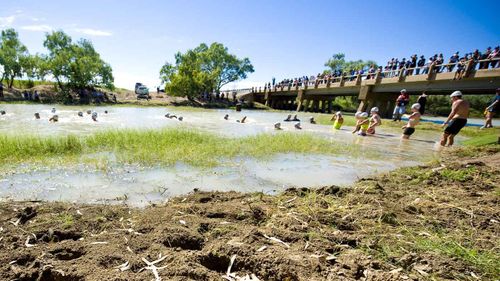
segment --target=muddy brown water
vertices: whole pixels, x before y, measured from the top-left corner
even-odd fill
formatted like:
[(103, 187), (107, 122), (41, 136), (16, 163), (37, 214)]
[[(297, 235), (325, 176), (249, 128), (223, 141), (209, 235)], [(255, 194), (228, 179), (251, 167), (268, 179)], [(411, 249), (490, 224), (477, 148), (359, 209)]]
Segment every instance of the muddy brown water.
[[(263, 133), (281, 133), (274, 130), (274, 123), (281, 122), (283, 131), (298, 133), (312, 133), (334, 141), (359, 145), (361, 152), (357, 157), (347, 153), (339, 155), (278, 154), (268, 160), (258, 160), (251, 158), (225, 159), (220, 166), (209, 169), (199, 169), (180, 163), (171, 167), (113, 164), (104, 171), (95, 167), (83, 165), (67, 168), (51, 168), (35, 167), (28, 163), (17, 171), (0, 174), (0, 198), (16, 200), (42, 200), (87, 203), (112, 202), (126, 202), (132, 205), (141, 206), (164, 201), (173, 196), (184, 194), (194, 189), (224, 191), (233, 190), (247, 192), (260, 191), (271, 193), (295, 186), (306, 187), (316, 187), (334, 184), (347, 185), (359, 179), (402, 167), (426, 162), (436, 157), (435, 142), (440, 137), (437, 132), (417, 131), (410, 142), (400, 142), (400, 130), (379, 129), (376, 136), (364, 137), (351, 134), (352, 127), (345, 127), (339, 131), (333, 131), (331, 126), (302, 123), (303, 130), (295, 130), (292, 122), (282, 122), (290, 112), (280, 112), (216, 110), (195, 110), (171, 107), (86, 107), (50, 105), (4, 104), (0, 106), (7, 113), (0, 117), (0, 134), (21, 135), (26, 134), (44, 136), (72, 134), (84, 136), (102, 130), (130, 128), (139, 129), (156, 129), (174, 127), (192, 128), (232, 137), (248, 136)], [(54, 123), (48, 122), (54, 106), (60, 122)], [(93, 122), (86, 110), (97, 111), (99, 122)], [(164, 118), (166, 113), (182, 116), (184, 121)], [(245, 125), (235, 122), (244, 116), (248, 116)], [(311, 114), (299, 113), (299, 118), (305, 121)], [(34, 112), (40, 113), (41, 119), (34, 119)], [(374, 157), (370, 151), (375, 151), (380, 156)], [(83, 117), (77, 116), (79, 111), (85, 112)], [(229, 120), (222, 119), (228, 113)]]

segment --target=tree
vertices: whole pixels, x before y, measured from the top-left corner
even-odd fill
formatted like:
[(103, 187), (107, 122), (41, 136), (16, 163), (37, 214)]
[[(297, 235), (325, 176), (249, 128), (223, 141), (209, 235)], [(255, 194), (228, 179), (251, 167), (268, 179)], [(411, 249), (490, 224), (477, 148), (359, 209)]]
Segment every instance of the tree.
[(334, 54), (325, 64), (325, 66), (330, 67), (330, 70), (334, 72), (342, 72), (345, 66), (345, 54), (341, 53), (336, 53), (338, 54)]
[(43, 58), (39, 55), (38, 54), (34, 55), (30, 55), (28, 54), (27, 56), (21, 57), (20, 62), (22, 70), (22, 73), (26, 75), (26, 76), (30, 82), (35, 79), (38, 79), (42, 80), (45, 76), (44, 71), (44, 63)]
[(44, 46), (49, 50), (49, 54), (42, 61), (45, 67), (41, 68), (39, 75), (44, 75), (49, 74), (53, 76), (61, 90), (65, 93), (70, 89), (79, 89), (97, 87), (104, 87), (110, 89), (114, 89), (112, 70), (111, 66), (103, 61), (89, 40), (82, 39), (76, 43), (73, 43), (71, 37), (62, 31), (56, 31), (46, 35)]
[(10, 88), (12, 87), (15, 77), (22, 77), (22, 62), (28, 54), (27, 48), (21, 43), (18, 37), (18, 33), (13, 29), (6, 29), (1, 32), (0, 41), (0, 63), (3, 67), (3, 71), (1, 81), (6, 78), (10, 80), (8, 86)]
[(207, 73), (213, 81), (214, 90), (217, 92), (225, 85), (231, 82), (247, 78), (247, 73), (253, 73), (254, 69), (248, 58), (238, 59), (235, 55), (229, 54), (227, 47), (220, 43), (214, 42), (207, 49), (205, 44), (200, 45), (204, 51), (200, 52), (202, 63), (202, 70)]
[(187, 97), (191, 99), (203, 92), (220, 91), (221, 87), (231, 82), (246, 78), (248, 73), (255, 71), (248, 58), (240, 59), (228, 52), (228, 49), (219, 43), (212, 43), (209, 48), (206, 44), (202, 43), (197, 47), (184, 53), (176, 52), (175, 59), (175, 64), (165, 63), (160, 71), (160, 77), (162, 82), (166, 83), (165, 89), (170, 95)]
[(369, 66), (373, 65), (377, 67), (377, 63), (372, 60), (362, 61), (364, 60), (348, 61), (345, 60), (345, 54), (341, 53), (337, 53), (332, 56), (325, 64), (325, 66), (329, 67), (331, 72), (349, 73), (354, 70), (360, 70), (366, 67), (371, 67)]

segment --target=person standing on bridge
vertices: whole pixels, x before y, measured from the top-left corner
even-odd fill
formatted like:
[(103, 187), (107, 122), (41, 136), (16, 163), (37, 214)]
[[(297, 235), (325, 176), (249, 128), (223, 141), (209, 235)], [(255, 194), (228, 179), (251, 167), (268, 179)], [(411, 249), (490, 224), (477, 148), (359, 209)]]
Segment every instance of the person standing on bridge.
[(492, 121), (492, 120), (495, 115), (500, 109), (500, 88), (496, 88), (496, 94), (491, 104), (487, 107), (485, 111), (486, 113), (486, 118), (485, 125), (480, 128), (482, 129), (489, 128), (493, 128)]
[(454, 142), (454, 138), (459, 132), (466, 124), (470, 109), (470, 103), (462, 99), (462, 93), (459, 91), (454, 91), (450, 96), (452, 103), (452, 109), (447, 119), (441, 127), (446, 127), (444, 131), (440, 142), (441, 146), (452, 146)]
[(421, 68), (423, 68), (425, 64), (426, 61), (424, 56), (422, 55), (421, 55), (417, 63), (418, 68), (417, 66), (416, 71), (416, 75), (419, 75), (420, 73)]

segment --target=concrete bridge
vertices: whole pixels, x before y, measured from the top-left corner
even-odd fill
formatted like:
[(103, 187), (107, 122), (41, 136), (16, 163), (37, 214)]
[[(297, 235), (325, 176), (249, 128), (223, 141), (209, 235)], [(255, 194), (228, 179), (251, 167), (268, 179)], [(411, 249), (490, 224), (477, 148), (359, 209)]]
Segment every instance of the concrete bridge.
[[(429, 95), (447, 95), (456, 90), (462, 91), (465, 95), (488, 94), (494, 94), (496, 88), (500, 88), (500, 68), (481, 69), (477, 70), (473, 69), (478, 65), (471, 62), (466, 65), (464, 79), (454, 80), (455, 72), (435, 72), (436, 66), (430, 66), (428, 74), (408, 75), (415, 69), (404, 69), (352, 76), (335, 77), (327, 80), (317, 80), (313, 83), (281, 86), (254, 88), (246, 94), (242, 95), (247, 102), (259, 102), (276, 109), (318, 112), (332, 112), (332, 101), (339, 96), (356, 96), (360, 103), (358, 109), (363, 111), (374, 106), (379, 107), (382, 116), (390, 116), (395, 105), (395, 101), (401, 89), (406, 89), (410, 95), (420, 95), (424, 90)], [(448, 64), (438, 66), (444, 69)]]

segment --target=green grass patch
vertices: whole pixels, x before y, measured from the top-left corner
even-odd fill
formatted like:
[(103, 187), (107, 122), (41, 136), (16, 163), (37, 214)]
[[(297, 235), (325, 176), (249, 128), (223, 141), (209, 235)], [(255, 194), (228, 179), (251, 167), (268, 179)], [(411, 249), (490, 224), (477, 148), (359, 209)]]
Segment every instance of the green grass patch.
[(497, 132), (493, 131), (487, 132), (483, 135), (476, 136), (463, 142), (464, 145), (469, 146), (473, 146), (475, 147), (489, 145), (493, 144), (497, 144), (500, 136), (500, 131), (499, 133), (497, 129)]
[(470, 180), (471, 180), (474, 175), (477, 171), (477, 167), (467, 167), (469, 168), (457, 169), (459, 170), (451, 169), (444, 169), (439, 172), (442, 177), (449, 180), (463, 182)]
[(436, 252), (436, 253), (446, 255), (450, 257), (459, 259), (466, 263), (475, 267), (481, 271), (481, 272), (489, 277), (496, 277), (500, 276), (500, 256), (493, 251), (483, 250), (481, 251), (467, 246), (452, 239), (440, 237), (423, 237), (415, 236), (415, 244), (418, 249), (425, 251)]
[(337, 154), (357, 156), (364, 152), (358, 146), (339, 143), (309, 134), (296, 134), (290, 133), (268, 134), (239, 138), (230, 138), (193, 130), (170, 129), (158, 130), (115, 130), (99, 132), (89, 136), (79, 138), (73, 135), (52, 137), (14, 136), (0, 136), (0, 159), (5, 159), (3, 163), (42, 162), (48, 162), (55, 159), (64, 159), (68, 162), (79, 163), (97, 153), (112, 153), (120, 162), (131, 163), (171, 165), (181, 162), (200, 167), (208, 167), (217, 165), (223, 159), (230, 159), (236, 157), (251, 157), (264, 159), (278, 153), (290, 153)]

